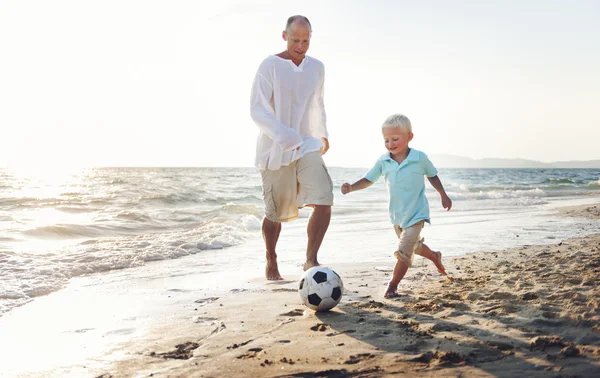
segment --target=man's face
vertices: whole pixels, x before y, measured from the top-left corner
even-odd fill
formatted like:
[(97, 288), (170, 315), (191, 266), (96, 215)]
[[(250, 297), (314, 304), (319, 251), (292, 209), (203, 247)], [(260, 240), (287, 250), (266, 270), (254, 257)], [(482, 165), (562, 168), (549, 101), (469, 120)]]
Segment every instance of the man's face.
[(288, 31), (283, 31), (283, 37), (287, 42), (287, 50), (294, 60), (302, 61), (309, 47), (311, 35), (310, 28), (306, 23), (298, 22), (293, 22)]

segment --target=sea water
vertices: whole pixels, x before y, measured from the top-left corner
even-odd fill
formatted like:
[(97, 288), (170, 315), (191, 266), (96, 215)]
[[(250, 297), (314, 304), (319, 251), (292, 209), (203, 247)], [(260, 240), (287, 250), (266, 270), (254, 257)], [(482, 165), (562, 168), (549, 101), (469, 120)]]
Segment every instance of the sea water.
[[(186, 258), (195, 271), (202, 271), (218, 280), (233, 266), (238, 275), (263, 264), (264, 252), (261, 237), (261, 220), (264, 215), (260, 175), (255, 168), (96, 168), (70, 172), (20, 172), (0, 168), (0, 315), (33, 299), (63, 289), (73, 277), (88, 276), (101, 277), (126, 268), (136, 268), (136, 277), (144, 277), (145, 267), (152, 263), (154, 271), (174, 272), (168, 262)], [(431, 210), (431, 224), (425, 227), (423, 235), (432, 249), (444, 251), (444, 256), (459, 255), (477, 251), (492, 251), (528, 244), (549, 244), (599, 231), (599, 223), (592, 220), (552, 216), (560, 206), (596, 203), (600, 200), (600, 169), (439, 169), (439, 176), (454, 204), (449, 213), (442, 208), (439, 196), (428, 183), (426, 192)], [(333, 168), (329, 169), (333, 181), (335, 197), (331, 223), (319, 255), (321, 263), (391, 261), (396, 239), (387, 214), (388, 193), (383, 179), (363, 191), (342, 195), (339, 189), (344, 182), (354, 182), (364, 175), (366, 168)], [(301, 267), (305, 253), (306, 231), (310, 210), (302, 208), (299, 220), (284, 225), (278, 248), (281, 269)]]

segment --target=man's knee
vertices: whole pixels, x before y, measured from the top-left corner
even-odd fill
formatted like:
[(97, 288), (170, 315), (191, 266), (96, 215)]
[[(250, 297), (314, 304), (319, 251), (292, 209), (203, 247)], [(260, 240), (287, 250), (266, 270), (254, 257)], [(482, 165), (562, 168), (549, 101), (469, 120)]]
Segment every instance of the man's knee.
[(272, 229), (277, 228), (281, 226), (281, 224), (280, 222), (276, 222), (269, 219), (265, 216), (263, 219), (262, 225), (263, 229), (265, 228)]
[(330, 215), (331, 213), (331, 206), (329, 205), (314, 205), (314, 212), (317, 213), (324, 215)]

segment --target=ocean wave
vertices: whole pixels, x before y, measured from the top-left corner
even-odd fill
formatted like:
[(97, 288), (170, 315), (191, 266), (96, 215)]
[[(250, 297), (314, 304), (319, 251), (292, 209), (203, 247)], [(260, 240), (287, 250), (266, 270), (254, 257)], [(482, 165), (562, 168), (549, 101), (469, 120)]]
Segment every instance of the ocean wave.
[(219, 208), (212, 211), (222, 211), (228, 214), (246, 214), (256, 216), (260, 216), (263, 211), (262, 206), (238, 204), (229, 202), (223, 205)]
[(263, 205), (239, 204), (229, 202), (216, 207), (210, 209), (197, 212), (197, 216), (203, 219), (211, 219), (219, 217), (223, 217), (232, 216), (237, 217), (241, 215), (247, 215), (252, 216), (258, 218), (262, 218), (263, 212)]
[(73, 224), (58, 224), (41, 226), (21, 231), (22, 234), (28, 237), (40, 239), (54, 239), (59, 240), (83, 238), (89, 238), (113, 236), (124, 236), (134, 234), (141, 232), (146, 232), (157, 231), (168, 228), (167, 224), (163, 226), (150, 226), (146, 224), (142, 225), (131, 223), (126, 223), (112, 224), (103, 222), (104, 224), (87, 225)]
[(586, 186), (587, 189), (596, 190), (600, 189), (600, 180), (597, 181), (589, 182)]
[(30, 203), (37, 204), (40, 200), (40, 199), (33, 197), (9, 197), (5, 198), (0, 198), (0, 206), (22, 206), (25, 204)]
[(196, 203), (203, 202), (204, 199), (197, 194), (183, 193), (161, 193), (159, 194), (155, 194), (140, 196), (136, 199), (140, 202), (157, 202), (168, 205), (183, 204)]
[(138, 222), (147, 223), (152, 221), (151, 217), (145, 213), (143, 213), (135, 211), (122, 211), (115, 215), (115, 218), (124, 219)]
[(67, 213), (84, 213), (93, 212), (99, 209), (90, 206), (64, 205), (57, 205), (59, 206), (55, 206), (56, 210)]
[(247, 195), (233, 194), (235, 195), (224, 197), (216, 197), (215, 200), (217, 203), (230, 202), (234, 201), (240, 203), (252, 202), (261, 201), (262, 203), (262, 198), (261, 196), (253, 195)]
[(66, 191), (68, 192), (64, 192), (60, 193), (60, 196), (69, 197), (78, 197), (82, 195), (82, 193), (80, 192)]
[(575, 184), (576, 182), (568, 178), (549, 178), (544, 181), (543, 182), (543, 183), (560, 184)]
[[(258, 233), (261, 228), (261, 221), (256, 216), (242, 213), (238, 216), (224, 216), (206, 220), (191, 230), (166, 233), (89, 239), (76, 245), (68, 246), (54, 253), (39, 254), (27, 253), (0, 252), (0, 285), (3, 289), (0, 295), (0, 314), (14, 306), (23, 304), (36, 297), (56, 291), (64, 287), (72, 277), (140, 266), (147, 262), (178, 258), (208, 250), (222, 249), (243, 243), (249, 237)], [(75, 233), (76, 227), (52, 226), (39, 228), (37, 232), (66, 234)]]
[(507, 199), (540, 197), (544, 197), (547, 195), (545, 191), (539, 188), (523, 190), (499, 190), (485, 191), (481, 190), (476, 192), (450, 192), (449, 195), (452, 199), (463, 200)]
[(58, 224), (56, 225), (51, 225), (36, 227), (36, 228), (23, 231), (23, 234), (33, 237), (44, 238), (62, 238), (85, 237), (101, 236), (101, 231), (96, 229), (95, 227), (90, 227), (79, 225), (66, 225)]

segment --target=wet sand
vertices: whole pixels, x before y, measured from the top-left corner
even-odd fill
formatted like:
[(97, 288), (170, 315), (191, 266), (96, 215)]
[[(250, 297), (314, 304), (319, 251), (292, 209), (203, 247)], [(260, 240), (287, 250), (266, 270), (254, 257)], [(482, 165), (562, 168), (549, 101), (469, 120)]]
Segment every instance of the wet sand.
[[(165, 321), (144, 339), (129, 340), (121, 345), (121, 357), (108, 369), (89, 371), (93, 376), (224, 377), (381, 377), (386, 376), (431, 377), (600, 377), (600, 234), (541, 246), (525, 246), (499, 252), (480, 252), (443, 260), (450, 278), (441, 277), (432, 265), (419, 257), (400, 285), (398, 298), (384, 299), (383, 294), (394, 262), (391, 257), (389, 267), (370, 264), (340, 264), (333, 267), (344, 279), (345, 291), (341, 303), (330, 312), (315, 313), (302, 305), (297, 290), (297, 276), (285, 281), (263, 283), (250, 289), (233, 289), (225, 296), (197, 298), (182, 309), (175, 320)], [(559, 215), (600, 219), (600, 205), (562, 209)]]

